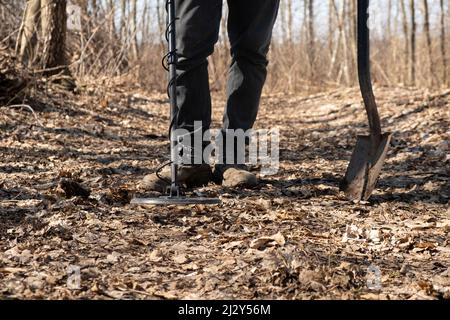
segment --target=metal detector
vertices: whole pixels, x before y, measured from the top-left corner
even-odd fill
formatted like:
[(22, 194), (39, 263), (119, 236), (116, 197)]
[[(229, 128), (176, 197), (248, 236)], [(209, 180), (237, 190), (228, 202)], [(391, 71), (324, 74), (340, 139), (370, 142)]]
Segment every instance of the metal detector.
[(167, 195), (157, 198), (134, 198), (130, 203), (137, 205), (193, 205), (198, 204), (211, 205), (220, 204), (221, 200), (217, 198), (193, 197), (187, 197), (183, 195), (178, 179), (178, 166), (177, 161), (179, 157), (177, 153), (177, 148), (178, 142), (174, 137), (178, 124), (178, 119), (179, 109), (177, 101), (177, 66), (178, 60), (176, 44), (176, 13), (175, 0), (167, 0), (166, 5), (166, 9), (168, 16), (167, 22), (166, 37), (168, 44), (168, 52), (165, 57), (168, 67), (165, 67), (169, 74), (168, 85), (168, 94), (170, 102), (170, 126), (169, 130), (170, 146), (170, 154), (171, 180), (170, 186), (167, 191)]

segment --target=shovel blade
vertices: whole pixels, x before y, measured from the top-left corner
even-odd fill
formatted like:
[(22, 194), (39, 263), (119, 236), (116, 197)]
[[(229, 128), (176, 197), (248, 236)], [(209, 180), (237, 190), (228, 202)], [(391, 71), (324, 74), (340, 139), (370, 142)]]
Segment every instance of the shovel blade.
[(358, 136), (357, 143), (344, 179), (341, 184), (341, 190), (345, 192), (346, 196), (351, 200), (367, 201), (371, 196), (376, 185), (386, 158), (392, 135), (390, 132), (383, 135), (379, 144), (374, 146), (371, 140), (370, 136)]

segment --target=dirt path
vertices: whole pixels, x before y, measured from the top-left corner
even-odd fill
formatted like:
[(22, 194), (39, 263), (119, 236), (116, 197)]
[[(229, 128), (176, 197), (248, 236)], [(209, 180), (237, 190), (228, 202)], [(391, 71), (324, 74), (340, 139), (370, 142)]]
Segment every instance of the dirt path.
[[(384, 125), (396, 133), (379, 189), (369, 203), (350, 203), (339, 193), (338, 183), (345, 171), (357, 134), (365, 132), (364, 116), (357, 89), (345, 90), (308, 97), (281, 94), (264, 96), (257, 128), (277, 127), (282, 131), (280, 174), (262, 181), (257, 189), (235, 192), (211, 185), (201, 192), (222, 196), (223, 203), (220, 207), (148, 208), (132, 207), (126, 203), (133, 192), (142, 193), (138, 186), (139, 180), (166, 160), (167, 108), (163, 94), (130, 94), (118, 87), (103, 100), (93, 94), (89, 97), (68, 97), (55, 93), (52, 100), (32, 104), (43, 127), (37, 124), (31, 113), (20, 109), (1, 109), (0, 118), (0, 298), (22, 297), (39, 298), (245, 298), (296, 299), (322, 298), (405, 299), (450, 297), (450, 177), (450, 91), (427, 93), (420, 90), (377, 88)], [(61, 178), (78, 179), (93, 192), (88, 200), (78, 197), (66, 199), (57, 186)], [(81, 282), (78, 290), (67, 288), (69, 265), (75, 272), (69, 279), (76, 282), (76, 270), (80, 268)], [(218, 129), (223, 103), (216, 95), (214, 125)]]

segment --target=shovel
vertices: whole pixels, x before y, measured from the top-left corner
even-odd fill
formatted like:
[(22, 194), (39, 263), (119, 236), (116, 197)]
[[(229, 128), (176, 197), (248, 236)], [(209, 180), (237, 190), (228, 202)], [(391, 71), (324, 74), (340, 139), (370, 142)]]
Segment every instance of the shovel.
[(344, 179), (341, 183), (341, 189), (350, 200), (367, 201), (370, 197), (375, 189), (385, 160), (392, 135), (391, 133), (382, 134), (380, 119), (371, 81), (370, 66), (370, 33), (368, 25), (369, 17), (369, 0), (358, 0), (358, 71), (360, 87), (369, 122), (370, 132), (370, 136), (358, 136), (357, 143)]

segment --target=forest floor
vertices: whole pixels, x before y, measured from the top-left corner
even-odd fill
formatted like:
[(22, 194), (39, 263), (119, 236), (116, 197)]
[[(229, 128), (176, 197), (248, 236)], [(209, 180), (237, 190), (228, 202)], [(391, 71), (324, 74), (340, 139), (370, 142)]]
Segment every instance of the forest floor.
[[(256, 128), (280, 128), (280, 170), (277, 175), (263, 178), (256, 189), (233, 191), (212, 184), (200, 191), (204, 194), (221, 197), (223, 204), (216, 206), (156, 207), (131, 206), (128, 201), (134, 194), (145, 195), (139, 186), (140, 180), (167, 160), (167, 142), (168, 108), (165, 95), (149, 93), (117, 84), (110, 87), (99, 84), (80, 95), (66, 95), (57, 90), (37, 92), (36, 97), (26, 102), (34, 109), (35, 115), (25, 108), (0, 108), (0, 298), (184, 299), (423, 299), (450, 298), (450, 91), (429, 91), (414, 89), (376, 87), (384, 128), (395, 134), (379, 187), (369, 202), (357, 203), (347, 201), (339, 191), (339, 182), (345, 172), (357, 135), (366, 132), (366, 120), (358, 90), (354, 88), (307, 96), (280, 94), (264, 95)], [(70, 197), (70, 188), (64, 187), (64, 181), (77, 181), (91, 191), (89, 197)], [(214, 128), (219, 128), (224, 102), (222, 95), (214, 94)], [(77, 284), (78, 267), (81, 279)]]

